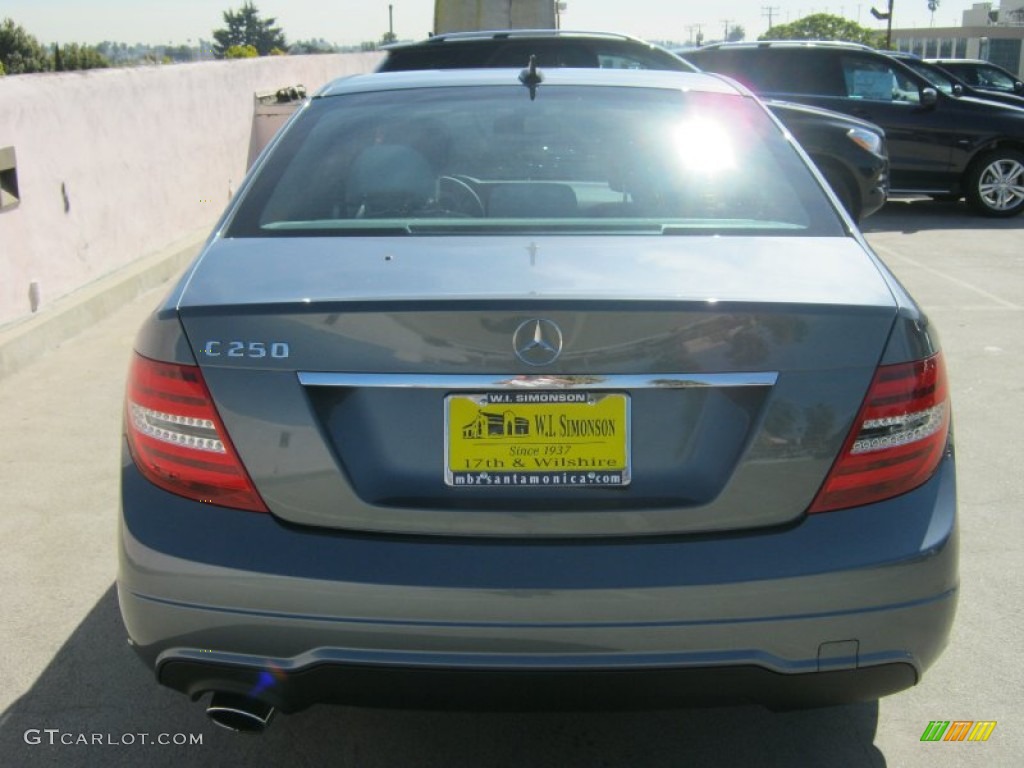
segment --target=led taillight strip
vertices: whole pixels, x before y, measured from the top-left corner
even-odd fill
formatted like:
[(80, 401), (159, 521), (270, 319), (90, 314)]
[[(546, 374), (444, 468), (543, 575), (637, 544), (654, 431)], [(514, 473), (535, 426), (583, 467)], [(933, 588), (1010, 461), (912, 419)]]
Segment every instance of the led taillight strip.
[(222, 454), (226, 452), (223, 442), (219, 438), (214, 420), (180, 416), (143, 407), (133, 402), (129, 402), (129, 411), (132, 426), (139, 432), (155, 439), (197, 450), (208, 451)]

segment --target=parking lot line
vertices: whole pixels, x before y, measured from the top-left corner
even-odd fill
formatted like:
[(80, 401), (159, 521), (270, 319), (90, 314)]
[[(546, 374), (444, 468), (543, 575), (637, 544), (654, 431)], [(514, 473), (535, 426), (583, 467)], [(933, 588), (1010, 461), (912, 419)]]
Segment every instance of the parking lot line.
[[(873, 241), (870, 246), (877, 252), (902, 261), (918, 270), (934, 275), (950, 282), (964, 289), (979, 295), (1007, 309), (1016, 310), (1024, 309), (1021, 305), (1014, 303), (981, 288), (973, 284), (930, 266), (920, 261)], [(958, 307), (959, 310), (966, 307)]]

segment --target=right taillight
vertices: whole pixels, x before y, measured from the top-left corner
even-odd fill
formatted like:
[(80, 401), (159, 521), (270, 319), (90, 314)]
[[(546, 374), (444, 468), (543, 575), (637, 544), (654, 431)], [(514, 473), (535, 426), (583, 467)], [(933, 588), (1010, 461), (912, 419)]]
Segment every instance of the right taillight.
[(950, 423), (950, 408), (945, 368), (941, 353), (920, 361), (879, 367), (861, 409), (839, 456), (809, 510), (815, 513), (869, 504), (907, 492), (927, 481), (939, 465), (945, 449)]
[(145, 477), (156, 485), (181, 496), (217, 505), (262, 512), (268, 511), (256, 490), (232, 445), (197, 366), (166, 363), (135, 355), (132, 362), (126, 391), (125, 430), (134, 462)]

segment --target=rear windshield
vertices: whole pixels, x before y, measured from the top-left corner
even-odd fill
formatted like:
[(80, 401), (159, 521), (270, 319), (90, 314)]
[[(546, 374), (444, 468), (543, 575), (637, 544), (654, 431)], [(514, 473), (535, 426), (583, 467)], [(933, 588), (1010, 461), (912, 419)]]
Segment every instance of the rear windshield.
[(683, 234), (720, 230), (766, 234), (841, 234), (839, 221), (808, 168), (761, 106), (749, 97), (658, 88), (587, 86), (540, 86), (533, 100), (525, 86), (428, 87), (318, 98), (293, 122), (257, 173), (226, 233), (238, 237), (313, 235), (517, 232), (572, 232)]

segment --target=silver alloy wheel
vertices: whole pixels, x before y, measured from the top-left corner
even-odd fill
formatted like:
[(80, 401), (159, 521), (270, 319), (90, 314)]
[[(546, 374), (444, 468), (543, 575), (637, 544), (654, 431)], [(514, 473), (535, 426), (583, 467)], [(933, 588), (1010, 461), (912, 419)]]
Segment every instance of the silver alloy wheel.
[(984, 168), (979, 177), (978, 184), (978, 194), (986, 206), (995, 211), (1007, 211), (1015, 208), (1024, 203), (1024, 164), (1014, 158), (1000, 157)]

